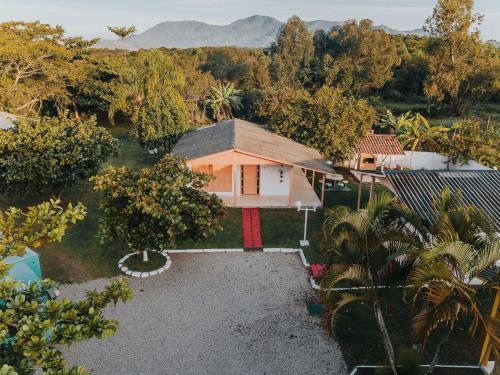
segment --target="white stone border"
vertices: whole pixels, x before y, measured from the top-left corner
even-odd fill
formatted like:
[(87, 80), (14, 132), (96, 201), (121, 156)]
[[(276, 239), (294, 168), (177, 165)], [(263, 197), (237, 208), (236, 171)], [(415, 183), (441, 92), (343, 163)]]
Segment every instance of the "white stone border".
[(160, 251), (152, 251), (158, 253), (162, 255), (166, 260), (164, 266), (156, 270), (144, 272), (134, 271), (128, 270), (130, 269), (123, 264), (129, 257), (138, 255), (135, 253), (130, 253), (121, 258), (118, 262), (118, 268), (127, 275), (132, 277), (145, 278), (158, 275), (162, 273), (170, 267), (172, 262), (166, 250)]

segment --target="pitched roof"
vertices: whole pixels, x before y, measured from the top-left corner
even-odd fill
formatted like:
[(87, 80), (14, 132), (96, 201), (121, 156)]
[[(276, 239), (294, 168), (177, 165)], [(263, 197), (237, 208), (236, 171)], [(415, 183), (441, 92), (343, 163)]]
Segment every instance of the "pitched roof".
[(449, 171), (435, 170), (423, 171), (385, 171), (386, 176), (400, 200), (429, 222), (433, 221), (433, 199), (439, 195), (443, 187), (448, 186), (454, 192), (460, 190), (465, 204), (475, 205), (491, 218), (498, 231), (500, 232), (500, 171), (492, 170), (461, 170)]
[(318, 151), (276, 134), (259, 125), (239, 119), (231, 119), (192, 131), (183, 136), (175, 146), (172, 152), (173, 155), (182, 156), (190, 160), (229, 150), (235, 150), (285, 164), (299, 166), (304, 168), (326, 173), (335, 173), (334, 169), (325, 163), (325, 160)]
[(359, 142), (356, 146), (356, 152), (359, 153), (375, 154), (394, 155), (404, 155), (404, 151), (399, 141), (395, 135), (391, 134), (368, 134), (366, 138)]
[(0, 112), (0, 129), (5, 130), (10, 129), (15, 127), (16, 116), (12, 114), (5, 112)]

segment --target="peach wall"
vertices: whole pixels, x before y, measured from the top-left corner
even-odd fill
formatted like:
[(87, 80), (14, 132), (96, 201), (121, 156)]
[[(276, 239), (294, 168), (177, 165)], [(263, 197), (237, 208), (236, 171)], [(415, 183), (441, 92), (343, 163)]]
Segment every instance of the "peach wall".
[(228, 165), (230, 164), (243, 165), (247, 164), (252, 165), (278, 165), (279, 163), (245, 154), (233, 150), (230, 150), (219, 153), (210, 155), (200, 158), (187, 161), (187, 165), (192, 167), (204, 165)]

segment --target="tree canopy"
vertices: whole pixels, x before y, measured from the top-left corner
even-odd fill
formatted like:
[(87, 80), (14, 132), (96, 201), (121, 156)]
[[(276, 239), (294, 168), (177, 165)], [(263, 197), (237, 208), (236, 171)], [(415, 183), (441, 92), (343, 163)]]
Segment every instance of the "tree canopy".
[(320, 31), (314, 35), (315, 52), (324, 76), (322, 79), (326, 84), (339, 87), (352, 93), (362, 93), (366, 94), (369, 90), (381, 88), (392, 76), (392, 68), (399, 64), (399, 60), (395, 43), (385, 31), (374, 29), (372, 20), (363, 19), (358, 23), (354, 21), (348, 21), (340, 26), (335, 26), (327, 33)]
[(275, 41), (270, 48), (271, 62), (269, 68), (272, 79), (279, 84), (292, 87), (300, 87), (309, 83), (311, 71), (311, 65), (314, 54), (313, 38), (311, 33), (303, 21), (297, 16), (293, 16), (283, 25)]
[(425, 83), (425, 94), (435, 101), (447, 103), (455, 113), (461, 114), (471, 102), (477, 101), (483, 96), (485, 86), (491, 86), (495, 80), (494, 71), (498, 72), (499, 61), (498, 53), (492, 56), (488, 53), (489, 47), (480, 43), (480, 31), (476, 28), (482, 20), (482, 16), (473, 13), (473, 0), (438, 0), (431, 17), (428, 18), (426, 28), (432, 37), (429, 53), (429, 74)]
[(86, 77), (91, 67), (88, 59), (90, 52), (90, 47), (97, 41), (96, 39), (87, 41), (81, 38), (64, 37), (64, 30), (59, 26), (54, 27), (38, 22), (6, 22), (0, 24), (0, 110), (33, 115), (38, 113), (46, 107), (54, 107), (60, 115), (68, 107), (77, 108), (72, 93)]
[(42, 369), (44, 374), (89, 374), (82, 366), (66, 367), (66, 362), (58, 347), (93, 338), (103, 338), (114, 334), (118, 325), (116, 321), (103, 318), (103, 311), (107, 304), (130, 300), (131, 293), (125, 280), (115, 280), (101, 292), (93, 291), (88, 292), (86, 298), (79, 301), (72, 301), (66, 298), (52, 300), (47, 298), (48, 291), (56, 286), (51, 280), (45, 280), (40, 283), (22, 284), (7, 276), (9, 267), (5, 262), (6, 257), (14, 255), (22, 256), (27, 246), (37, 248), (46, 242), (60, 241), (70, 226), (83, 219), (86, 213), (84, 205), (79, 204), (75, 206), (70, 204), (64, 209), (58, 200), (52, 200), (24, 210), (13, 207), (0, 212), (0, 287), (0, 360), (2, 374), (34, 374), (36, 368)]
[(306, 91), (290, 92), (277, 98), (271, 111), (271, 125), (276, 132), (318, 150), (328, 158), (334, 161), (339, 161), (347, 159), (353, 155), (355, 145), (367, 135), (368, 130), (372, 128), (377, 119), (375, 111), (365, 100), (348, 96), (339, 89), (334, 89), (325, 86), (312, 95)]
[(183, 99), (177, 90), (171, 88), (165, 90), (164, 95), (158, 98), (151, 97), (144, 100), (133, 120), (134, 124), (134, 135), (136, 139), (142, 147), (154, 148), (163, 147), (167, 152), (171, 151), (172, 147), (187, 129), (187, 124), (186, 111)]
[(85, 179), (96, 174), (102, 165), (110, 156), (117, 155), (118, 144), (109, 131), (97, 125), (95, 116), (84, 120), (75, 120), (65, 114), (60, 117), (43, 117), (38, 120), (19, 117), (15, 129), (7, 130), (0, 130), (0, 193), (19, 194), (49, 192), (59, 193), (62, 188), (69, 186), (80, 180)]
[(135, 26), (118, 26), (112, 27), (114, 26), (107, 26), (108, 30), (110, 31), (122, 39), (123, 39), (128, 36), (134, 34), (137, 30)]
[(94, 177), (95, 189), (105, 194), (101, 203), (100, 236), (101, 240), (117, 238), (123, 240), (135, 251), (162, 250), (176, 245), (186, 240), (198, 241), (215, 233), (219, 228), (219, 222), (223, 215), (224, 204), (216, 195), (207, 193), (202, 190), (208, 184), (209, 176), (193, 171), (186, 166), (184, 160), (171, 156), (166, 156), (151, 168), (136, 172), (124, 167), (118, 168), (107, 167), (103, 175)]

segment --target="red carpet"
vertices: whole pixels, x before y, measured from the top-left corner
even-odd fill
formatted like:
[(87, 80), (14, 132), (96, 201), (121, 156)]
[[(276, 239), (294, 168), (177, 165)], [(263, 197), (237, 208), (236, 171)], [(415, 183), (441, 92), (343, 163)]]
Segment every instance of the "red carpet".
[(264, 248), (263, 247), (261, 236), (261, 230), (260, 223), (259, 212), (258, 208), (242, 208), (243, 224), (243, 245), (244, 249), (255, 250)]

